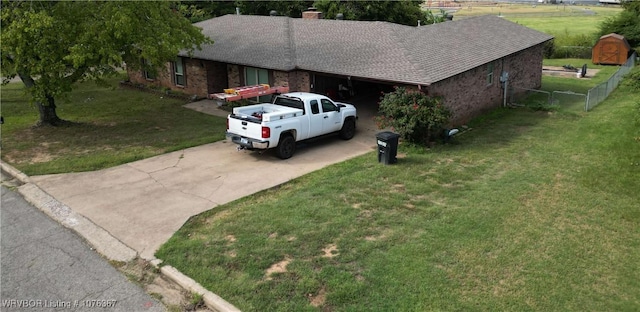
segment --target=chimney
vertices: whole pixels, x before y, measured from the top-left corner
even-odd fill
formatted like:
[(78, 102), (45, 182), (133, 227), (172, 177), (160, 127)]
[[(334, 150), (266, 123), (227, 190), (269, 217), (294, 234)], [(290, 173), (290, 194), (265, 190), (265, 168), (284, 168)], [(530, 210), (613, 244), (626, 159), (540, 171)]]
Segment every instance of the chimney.
[(322, 19), (323, 17), (323, 16), (322, 12), (317, 11), (317, 9), (313, 7), (309, 7), (307, 11), (302, 12), (302, 18), (305, 19)]

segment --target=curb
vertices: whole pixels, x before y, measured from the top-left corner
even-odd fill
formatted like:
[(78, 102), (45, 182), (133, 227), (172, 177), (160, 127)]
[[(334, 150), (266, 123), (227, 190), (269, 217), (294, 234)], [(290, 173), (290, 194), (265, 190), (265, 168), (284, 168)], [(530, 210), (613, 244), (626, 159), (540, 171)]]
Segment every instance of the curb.
[(149, 262), (155, 267), (159, 269), (162, 274), (182, 287), (182, 288), (191, 292), (199, 294), (203, 296), (203, 300), (206, 306), (213, 311), (226, 312), (240, 312), (240, 310), (219, 296), (206, 289), (194, 280), (185, 275), (170, 265), (160, 266), (162, 261), (158, 259), (154, 259)]
[[(130, 262), (139, 256), (137, 252), (85, 217), (75, 212), (71, 208), (57, 200), (32, 182), (28, 176), (3, 161), (0, 161), (0, 169), (24, 184), (17, 187), (17, 191), (30, 203), (56, 221), (75, 232), (82, 237), (102, 255), (111, 261)], [(171, 266), (159, 266), (163, 262), (158, 259), (153, 259), (149, 262), (168, 278), (186, 290), (203, 296), (203, 300), (210, 310), (222, 312), (239, 312), (240, 310), (222, 298), (204, 288), (198, 283)]]
[(0, 161), (0, 166), (1, 170), (6, 172), (7, 173), (11, 176), (17, 179), (24, 184), (30, 183), (30, 179), (27, 175), (16, 169), (12, 166), (8, 164), (3, 161)]

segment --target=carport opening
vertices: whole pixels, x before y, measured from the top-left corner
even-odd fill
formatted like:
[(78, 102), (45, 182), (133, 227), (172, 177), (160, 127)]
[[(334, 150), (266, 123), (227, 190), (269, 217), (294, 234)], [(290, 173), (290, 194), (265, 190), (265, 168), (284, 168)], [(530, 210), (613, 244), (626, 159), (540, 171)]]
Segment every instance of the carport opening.
[(393, 84), (353, 77), (349, 78), (344, 76), (338, 76), (315, 74), (313, 76), (313, 87), (312, 92), (326, 95), (335, 101), (353, 104), (357, 107), (359, 118), (372, 118), (378, 114), (378, 104), (383, 92), (386, 93), (393, 91)]

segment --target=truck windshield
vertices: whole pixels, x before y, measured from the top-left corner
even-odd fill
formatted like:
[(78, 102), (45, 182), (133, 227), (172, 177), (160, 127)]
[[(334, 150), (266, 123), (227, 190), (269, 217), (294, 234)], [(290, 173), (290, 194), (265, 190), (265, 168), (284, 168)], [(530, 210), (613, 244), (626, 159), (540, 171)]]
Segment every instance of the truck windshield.
[(278, 96), (275, 100), (273, 104), (285, 106), (293, 108), (302, 109), (303, 111), (303, 115), (306, 114), (303, 103), (300, 99)]

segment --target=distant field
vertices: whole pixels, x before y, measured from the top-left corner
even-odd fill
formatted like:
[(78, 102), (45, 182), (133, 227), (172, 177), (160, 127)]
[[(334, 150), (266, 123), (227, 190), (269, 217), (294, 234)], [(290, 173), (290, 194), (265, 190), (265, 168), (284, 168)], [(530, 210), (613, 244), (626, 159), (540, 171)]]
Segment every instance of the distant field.
[[(502, 16), (509, 20), (540, 31), (554, 35), (569, 35), (590, 34), (596, 32), (599, 24), (607, 18), (615, 15), (621, 12), (621, 8), (612, 6), (560, 5), (551, 5), (539, 4), (535, 5), (527, 4), (507, 4), (485, 5), (464, 4), (458, 7), (449, 7), (444, 9), (454, 15), (454, 20), (474, 16), (491, 14)], [(431, 10), (437, 12), (437, 8)]]

